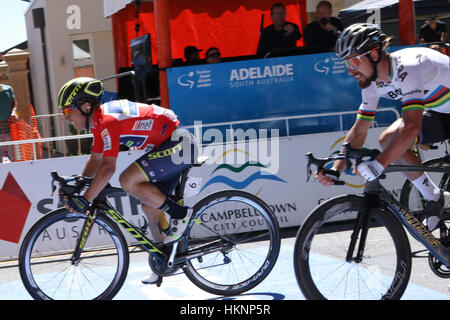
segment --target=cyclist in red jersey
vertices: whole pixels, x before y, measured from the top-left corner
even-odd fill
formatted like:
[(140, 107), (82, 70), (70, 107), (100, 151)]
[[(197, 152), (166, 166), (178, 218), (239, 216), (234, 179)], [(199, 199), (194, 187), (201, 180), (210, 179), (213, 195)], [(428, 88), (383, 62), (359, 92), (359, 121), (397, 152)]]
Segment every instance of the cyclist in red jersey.
[[(167, 243), (174, 242), (182, 236), (192, 214), (192, 209), (178, 204), (170, 195), (175, 187), (182, 172), (193, 164), (194, 154), (194, 139), (186, 129), (180, 128), (180, 122), (172, 110), (154, 105), (150, 105), (123, 100), (113, 101), (100, 105), (103, 88), (102, 82), (92, 78), (83, 77), (73, 79), (62, 86), (58, 95), (58, 106), (77, 130), (91, 129), (94, 137), (91, 154), (84, 167), (82, 175), (95, 178), (84, 194), (68, 199), (66, 207), (71, 211), (85, 213), (90, 207), (92, 202), (108, 183), (116, 171), (116, 163), (121, 144), (131, 148), (147, 151), (144, 155), (130, 165), (120, 174), (119, 181), (124, 190), (141, 201), (143, 210), (148, 219), (149, 227), (155, 241)], [(171, 219), (165, 235), (161, 231), (160, 221), (161, 211), (167, 213)], [(143, 283), (156, 283), (158, 277), (152, 273)]]

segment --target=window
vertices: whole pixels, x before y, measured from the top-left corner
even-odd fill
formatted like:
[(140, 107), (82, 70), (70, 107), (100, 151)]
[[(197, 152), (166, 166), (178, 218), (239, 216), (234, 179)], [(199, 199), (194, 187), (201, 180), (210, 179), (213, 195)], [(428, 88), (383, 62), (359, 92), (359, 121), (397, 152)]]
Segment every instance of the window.
[(74, 77), (95, 77), (94, 62), (94, 56), (92, 44), (92, 41), (89, 35), (78, 35), (72, 38), (73, 67), (74, 73)]
[(82, 61), (87, 60), (92, 58), (90, 50), (89, 39), (82, 39), (80, 40), (73, 40), (72, 45), (73, 53), (73, 57), (75, 61)]

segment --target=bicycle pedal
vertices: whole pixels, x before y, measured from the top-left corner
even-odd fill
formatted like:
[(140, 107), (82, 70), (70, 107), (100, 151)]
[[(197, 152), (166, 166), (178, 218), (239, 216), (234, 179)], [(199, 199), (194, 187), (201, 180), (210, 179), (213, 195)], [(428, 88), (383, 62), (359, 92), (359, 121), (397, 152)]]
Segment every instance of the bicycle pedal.
[(162, 276), (158, 276), (158, 279), (156, 285), (158, 287), (160, 287), (162, 283), (163, 277)]

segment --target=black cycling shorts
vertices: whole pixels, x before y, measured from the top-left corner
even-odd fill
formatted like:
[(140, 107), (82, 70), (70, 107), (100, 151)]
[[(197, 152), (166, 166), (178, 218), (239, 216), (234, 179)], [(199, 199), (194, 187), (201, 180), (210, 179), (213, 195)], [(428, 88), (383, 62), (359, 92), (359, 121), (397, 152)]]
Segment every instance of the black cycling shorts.
[(450, 114), (444, 113), (428, 110), (423, 114), (422, 123), (422, 130), (417, 139), (417, 144), (430, 144), (443, 141), (450, 139)]
[(195, 157), (195, 145), (193, 135), (187, 130), (179, 127), (172, 135), (172, 136), (156, 148), (145, 154), (134, 162), (140, 169), (146, 177), (148, 182), (153, 184), (159, 188), (164, 194), (169, 195), (172, 193), (178, 182), (181, 175), (185, 169), (192, 167)]

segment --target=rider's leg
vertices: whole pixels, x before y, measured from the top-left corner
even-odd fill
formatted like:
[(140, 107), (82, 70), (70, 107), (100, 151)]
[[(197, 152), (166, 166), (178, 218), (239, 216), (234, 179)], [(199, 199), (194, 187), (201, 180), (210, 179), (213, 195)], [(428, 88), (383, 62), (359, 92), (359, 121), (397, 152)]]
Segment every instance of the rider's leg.
[(159, 243), (164, 241), (165, 237), (164, 236), (161, 232), (159, 226), (158, 228), (158, 224), (162, 225), (161, 221), (163, 217), (161, 216), (165, 214), (161, 210), (150, 207), (144, 204), (142, 204), (142, 209), (146, 216), (148, 221), (150, 231), (152, 235), (154, 240)]
[[(162, 192), (161, 192), (157, 186), (148, 182), (146, 176), (134, 162), (126, 169), (122, 173), (119, 178), (121, 186), (124, 190), (132, 195), (142, 202), (146, 207), (165, 211), (173, 218), (177, 219), (184, 218), (187, 212), (187, 208), (180, 206)], [(156, 211), (148, 209), (148, 212), (152, 215), (156, 215)]]
[[(427, 173), (423, 172), (412, 171), (404, 172), (403, 173), (413, 184), (421, 193), (426, 200), (437, 201), (440, 196), (440, 189), (435, 184), (429, 177)], [(384, 131), (380, 136), (379, 141), (382, 148), (385, 149), (388, 147), (390, 142), (398, 133), (399, 128), (403, 125), (403, 121), (401, 118), (396, 121)], [(404, 165), (421, 165), (422, 163), (419, 158), (412, 150), (408, 149), (399, 159), (394, 162), (395, 164)]]

